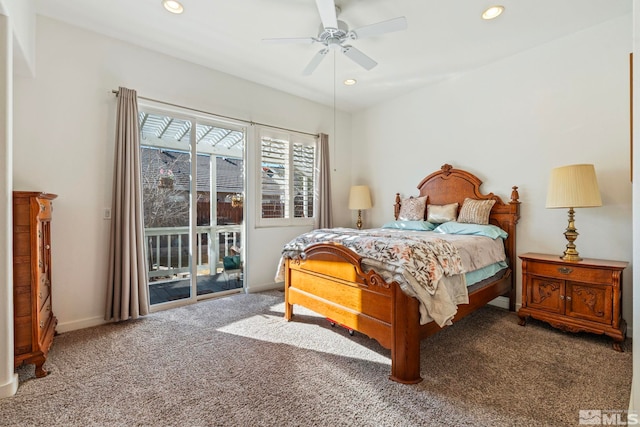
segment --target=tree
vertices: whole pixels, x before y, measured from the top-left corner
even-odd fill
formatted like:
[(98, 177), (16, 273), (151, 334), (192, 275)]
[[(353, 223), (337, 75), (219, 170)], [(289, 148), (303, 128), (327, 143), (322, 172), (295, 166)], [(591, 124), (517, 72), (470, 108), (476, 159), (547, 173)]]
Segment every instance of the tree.
[[(184, 174), (182, 170), (189, 170), (185, 165), (185, 157), (188, 166), (188, 153), (168, 152), (158, 149), (144, 147), (142, 151), (142, 176), (143, 196), (144, 228), (170, 227), (189, 226), (189, 205), (188, 174)], [(187, 186), (182, 182), (186, 180)]]

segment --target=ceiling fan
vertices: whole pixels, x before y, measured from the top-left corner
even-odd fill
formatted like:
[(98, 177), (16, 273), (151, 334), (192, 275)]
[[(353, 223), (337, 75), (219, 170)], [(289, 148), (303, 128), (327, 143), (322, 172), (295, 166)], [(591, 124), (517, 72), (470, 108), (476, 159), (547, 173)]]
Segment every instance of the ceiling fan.
[(271, 38), (263, 39), (264, 42), (273, 43), (301, 43), (308, 44), (319, 43), (324, 46), (311, 60), (301, 74), (306, 75), (311, 75), (331, 49), (340, 49), (343, 54), (367, 70), (372, 70), (378, 63), (356, 48), (346, 43), (349, 41), (407, 29), (407, 21), (405, 17), (399, 17), (384, 21), (367, 25), (356, 29), (350, 30), (345, 22), (336, 19), (340, 9), (335, 4), (335, 0), (315, 0), (322, 23), (318, 35), (314, 37), (294, 38)]

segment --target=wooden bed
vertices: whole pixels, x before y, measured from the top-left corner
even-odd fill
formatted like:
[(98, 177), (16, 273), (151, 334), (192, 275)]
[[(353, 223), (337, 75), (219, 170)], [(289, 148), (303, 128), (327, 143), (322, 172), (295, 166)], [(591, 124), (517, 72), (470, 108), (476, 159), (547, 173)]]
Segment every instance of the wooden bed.
[[(317, 243), (306, 248), (302, 256), (285, 260), (285, 320), (292, 320), (294, 304), (303, 306), (349, 328), (360, 332), (378, 341), (383, 347), (391, 350), (391, 380), (407, 384), (420, 382), (420, 340), (433, 334), (441, 329), (434, 321), (420, 326), (419, 301), (404, 293), (397, 282), (388, 283), (375, 271), (363, 272), (360, 256), (344, 246), (331, 243)], [(499, 296), (508, 296), (510, 309), (515, 309), (516, 224), (519, 218), (519, 205), (517, 187), (512, 187), (511, 200), (507, 203), (493, 193), (481, 194), (479, 187), (483, 182), (472, 174), (445, 164), (440, 170), (425, 177), (418, 186), (420, 196), (428, 196), (428, 203), (440, 205), (458, 202), (461, 207), (465, 198), (497, 200), (490, 213), (490, 223), (498, 226), (508, 233), (505, 245), (508, 267), (499, 278), (469, 289), (469, 304), (459, 305), (454, 322)], [(400, 197), (397, 193), (395, 209), (396, 220), (400, 209)]]

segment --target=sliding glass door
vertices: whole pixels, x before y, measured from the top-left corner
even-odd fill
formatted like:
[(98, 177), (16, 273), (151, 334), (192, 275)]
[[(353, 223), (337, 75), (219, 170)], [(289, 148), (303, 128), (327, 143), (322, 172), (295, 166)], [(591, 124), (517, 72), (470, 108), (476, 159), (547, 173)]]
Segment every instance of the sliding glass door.
[(152, 306), (165, 305), (172, 306), (171, 302), (189, 301), (223, 292), (237, 291), (243, 287), (243, 269), (244, 263), (242, 234), (244, 223), (244, 146), (245, 136), (243, 128), (195, 117), (180, 117), (141, 108), (140, 116), (144, 222), (149, 284), (150, 302)]

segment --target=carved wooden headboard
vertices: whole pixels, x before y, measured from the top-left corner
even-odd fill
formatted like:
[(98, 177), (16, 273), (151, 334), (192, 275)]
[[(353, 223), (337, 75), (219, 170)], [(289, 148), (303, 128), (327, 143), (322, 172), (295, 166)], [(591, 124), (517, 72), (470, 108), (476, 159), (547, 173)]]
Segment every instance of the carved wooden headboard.
[[(420, 196), (427, 196), (427, 204), (443, 205), (457, 202), (460, 209), (466, 197), (481, 200), (492, 199), (496, 201), (490, 213), (489, 222), (500, 227), (509, 234), (505, 242), (505, 249), (511, 269), (515, 274), (516, 254), (516, 225), (520, 217), (520, 205), (517, 186), (512, 186), (510, 202), (506, 203), (498, 196), (492, 193), (484, 194), (480, 191), (482, 181), (474, 175), (466, 171), (454, 168), (448, 164), (444, 164), (440, 170), (429, 175), (422, 180), (418, 186)], [(395, 219), (397, 219), (400, 211), (401, 203), (401, 198), (398, 192), (394, 209)]]

